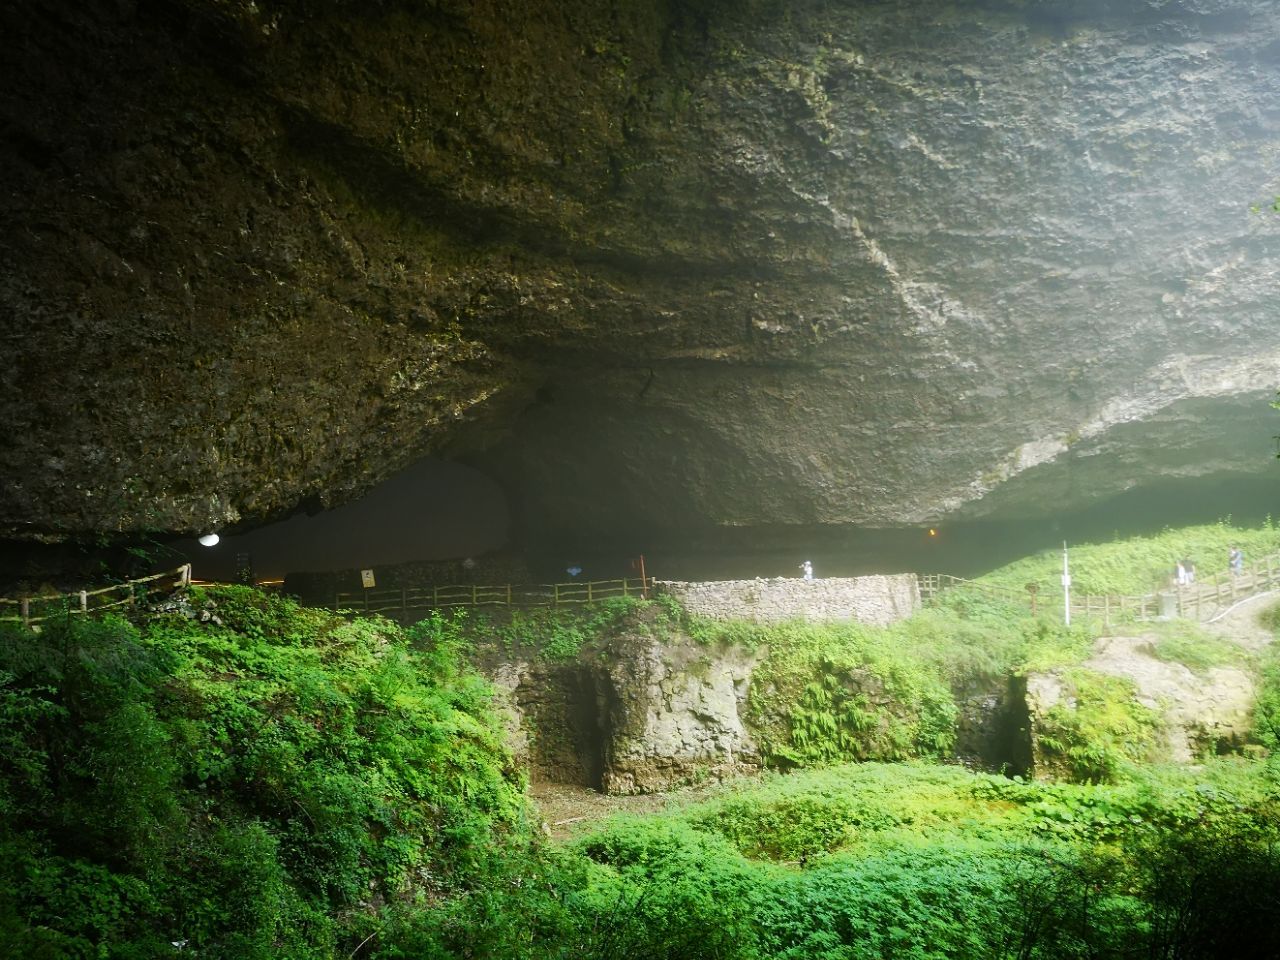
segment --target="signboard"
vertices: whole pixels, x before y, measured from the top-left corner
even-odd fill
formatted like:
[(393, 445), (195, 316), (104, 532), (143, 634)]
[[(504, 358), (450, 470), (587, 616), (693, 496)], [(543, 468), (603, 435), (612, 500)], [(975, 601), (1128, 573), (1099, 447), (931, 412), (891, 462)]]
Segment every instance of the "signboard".
[(373, 569), (361, 569), (361, 577), (362, 587), (367, 589), (376, 587), (376, 583)]

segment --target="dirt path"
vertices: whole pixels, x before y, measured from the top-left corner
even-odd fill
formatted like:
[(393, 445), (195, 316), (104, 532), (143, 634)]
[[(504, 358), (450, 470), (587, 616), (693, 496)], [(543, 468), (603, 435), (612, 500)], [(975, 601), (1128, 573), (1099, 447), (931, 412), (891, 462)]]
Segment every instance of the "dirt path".
[(703, 801), (732, 788), (732, 783), (716, 783), (693, 787), (680, 788), (662, 793), (635, 795), (607, 795), (580, 785), (548, 783), (532, 783), (528, 790), (544, 826), (543, 831), (553, 839), (564, 840), (587, 833), (600, 821), (618, 814), (645, 814), (678, 810), (693, 803)]
[(1273, 591), (1253, 596), (1234, 605), (1217, 621), (1204, 624), (1205, 629), (1215, 635), (1235, 643), (1255, 653), (1274, 641), (1274, 633), (1270, 628), (1259, 622), (1259, 616), (1280, 596), (1280, 592)]

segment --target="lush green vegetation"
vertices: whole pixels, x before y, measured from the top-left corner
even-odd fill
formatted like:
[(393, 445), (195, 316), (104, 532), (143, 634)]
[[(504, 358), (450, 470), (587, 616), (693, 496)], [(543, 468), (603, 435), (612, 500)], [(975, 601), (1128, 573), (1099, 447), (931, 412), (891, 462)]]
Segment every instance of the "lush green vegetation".
[(519, 776), (509, 765), (489, 705), (489, 688), (463, 664), (455, 633), (440, 619), (425, 621), (407, 635), (387, 622), (346, 621), (242, 588), (191, 597), (204, 622), (171, 613), (138, 628), (121, 620), (53, 622), (40, 635), (11, 630), (0, 639), (0, 939), (28, 957), (167, 956), (183, 941), (200, 957), (327, 957), (346, 951), (411, 910), (459, 895), (499, 868), (502, 843), (519, 845), (524, 812)]
[[(1257, 756), (1217, 758), (1183, 771), (1143, 763), (1160, 725), (1120, 681), (1083, 670), (1097, 624), (1062, 625), (983, 591), (956, 591), (918, 616), (889, 628), (792, 624), (777, 628), (695, 621), (673, 604), (624, 602), (561, 616), (542, 612), (505, 619), (439, 615), (405, 631), (385, 621), (349, 620), (239, 588), (205, 592), (139, 622), (72, 620), (0, 635), (0, 956), (146, 958), (183, 954), (208, 958), (795, 958), (1200, 958), (1280, 956), (1280, 764)], [(792, 772), (762, 776), (679, 812), (610, 822), (570, 845), (549, 846), (532, 827), (520, 777), (503, 748), (489, 688), (466, 663), (474, 640), (546, 660), (572, 660), (626, 630), (668, 642), (747, 645), (761, 655), (747, 703), (767, 760)], [(1032, 783), (923, 761), (949, 758), (962, 692), (1013, 674), (1052, 669), (1070, 689), (1073, 706), (1041, 718), (1041, 742), (1075, 783)], [(1077, 550), (1078, 576), (1096, 562), (1098, 582), (1121, 590), (1118, 570), (1158, 568), (1166, 549), (1219, 536), (1260, 556), (1272, 530), (1163, 533), (1145, 555), (1134, 542)], [(1202, 672), (1243, 655), (1196, 627), (1173, 624), (1151, 629), (1154, 654)], [(1257, 712), (1258, 756), (1280, 745), (1280, 657), (1259, 655), (1263, 684)], [(993, 583), (1018, 582), (1053, 556), (996, 572)]]
[(1265, 957), (1280, 949), (1280, 900), (1273, 884), (1280, 879), (1280, 857), (1276, 852), (1277, 779), (1272, 768), (1229, 761), (1194, 774), (1156, 770), (1116, 788), (1031, 784), (941, 767), (864, 765), (793, 774), (740, 788), (721, 799), (667, 817), (617, 821), (576, 847), (603, 870), (593, 882), (596, 895), (610, 883), (620, 903), (644, 904), (659, 897), (667, 920), (660, 951), (648, 955), (644, 932), (630, 931), (629, 956), (756, 958)]
[(463, 608), (457, 609), (449, 619), (454, 627), (472, 642), (495, 646), (507, 654), (515, 653), (550, 662), (573, 660), (589, 644), (606, 641), (638, 610), (645, 605), (641, 598), (608, 598), (589, 606), (519, 610), (504, 610), (498, 613), (483, 612), (473, 613)]

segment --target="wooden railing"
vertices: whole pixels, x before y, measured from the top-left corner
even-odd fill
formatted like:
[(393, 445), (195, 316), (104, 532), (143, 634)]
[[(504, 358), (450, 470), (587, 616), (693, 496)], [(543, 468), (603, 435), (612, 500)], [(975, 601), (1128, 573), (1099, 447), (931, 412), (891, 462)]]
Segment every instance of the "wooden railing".
[[(1280, 553), (1255, 562), (1238, 574), (1227, 572), (1217, 574), (1207, 580), (1140, 595), (1098, 595), (1073, 593), (1070, 600), (1071, 614), (1102, 618), (1107, 623), (1114, 619), (1144, 620), (1164, 616), (1173, 616), (1205, 622), (1215, 619), (1240, 600), (1280, 588)], [(997, 597), (1037, 610), (1061, 610), (1063, 601), (1061, 587), (1057, 585), (1034, 593), (985, 584), (943, 574), (919, 575), (921, 598), (928, 603), (949, 590), (962, 589)]]
[(63, 594), (12, 599), (0, 597), (0, 623), (21, 623), (26, 627), (59, 617), (96, 615), (118, 607), (136, 604), (152, 593), (162, 590), (166, 591), (191, 584), (191, 564), (186, 564), (173, 570), (96, 589)]
[(411, 587), (339, 592), (334, 595), (333, 609), (350, 609), (363, 612), (388, 614), (463, 606), (499, 606), (522, 607), (553, 606), (590, 603), (615, 597), (647, 597), (653, 579), (624, 578), (615, 580), (591, 581), (536, 585), (450, 585), (415, 588)]
[(1240, 600), (1259, 594), (1269, 592), (1280, 586), (1280, 554), (1266, 557), (1250, 565), (1239, 574), (1221, 573), (1204, 582), (1199, 582), (1176, 589), (1175, 600), (1177, 615), (1202, 621), (1212, 621)]
[(1025, 602), (1029, 599), (1026, 593), (999, 586), (990, 585), (945, 574), (919, 574), (917, 578), (922, 600), (927, 602), (949, 590), (963, 588), (986, 594), (1020, 602)]

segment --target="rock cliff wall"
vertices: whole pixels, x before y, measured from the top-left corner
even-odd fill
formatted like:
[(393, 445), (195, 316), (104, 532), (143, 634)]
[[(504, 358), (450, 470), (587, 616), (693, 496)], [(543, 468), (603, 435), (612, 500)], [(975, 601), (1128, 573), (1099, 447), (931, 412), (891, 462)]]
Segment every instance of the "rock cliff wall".
[(474, 458), (505, 483), (526, 532), (713, 529), (719, 525), (901, 524), (942, 517), (1015, 516), (1076, 506), (1165, 477), (1242, 475), (1271, 467), (1265, 402), (1280, 379), (1280, 217), (1271, 212), (1280, 166), (1280, 6), (1269, 0), (866, 2), (515, 0), (337, 3), (266, 0), (55, 0), (0, 8), (0, 216), (0, 324), (7, 360), (0, 372), (0, 533), (25, 538), (137, 531), (206, 532), (345, 501), (430, 450)]

